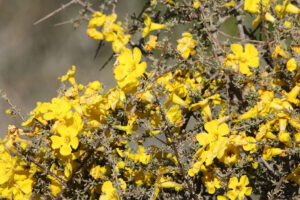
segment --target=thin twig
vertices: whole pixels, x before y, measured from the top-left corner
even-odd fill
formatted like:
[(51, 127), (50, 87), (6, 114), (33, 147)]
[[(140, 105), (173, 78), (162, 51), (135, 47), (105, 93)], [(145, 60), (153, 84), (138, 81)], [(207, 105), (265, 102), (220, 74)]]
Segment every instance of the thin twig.
[(117, 2), (118, 4), (118, 0), (114, 0), (114, 2), (112, 4), (112, 13), (115, 13)]
[(242, 23), (242, 19), (240, 13), (239, 14), (239, 9), (240, 5), (243, 5), (244, 1), (245, 0), (242, 0), (239, 5), (235, 6), (234, 8), (235, 10), (234, 15), (237, 21), (238, 31), (239, 29), (240, 38), (242, 45), (245, 45), (245, 41), (246, 37), (245, 39), (244, 27)]
[(165, 133), (166, 137), (171, 139), (171, 147), (175, 154), (175, 156), (177, 160), (178, 166), (180, 170), (184, 180), (186, 183), (188, 187), (190, 194), (194, 200), (198, 200), (198, 198), (196, 194), (194, 192), (192, 185), (186, 176), (186, 173), (182, 164), (180, 160), (180, 158), (178, 150), (174, 142), (174, 140), (173, 136), (171, 132), (171, 126), (168, 120), (165, 112), (162, 105), (161, 104), (155, 91), (153, 93), (155, 97), (156, 101), (157, 104), (163, 120), (166, 124), (166, 131)]
[(69, 2), (65, 4), (64, 4), (59, 8), (50, 13), (44, 17), (33, 23), (35, 24), (32, 25), (36, 25), (44, 21), (58, 13), (71, 5), (77, 2), (77, 0), (73, 0)]
[(81, 5), (83, 7), (87, 10), (91, 12), (91, 13), (95, 13), (97, 11), (87, 6), (87, 3), (85, 3), (80, 0), (75, 0), (77, 4)]
[[(261, 15), (262, 27), (264, 34), (265, 35), (268, 48), (268, 50), (270, 54), (270, 55), (274, 54), (271, 52), (273, 52), (272, 50), (270, 38), (268, 30), (266, 26), (265, 19), (265, 13), (263, 9), (263, 8), (262, 4), (260, 9), (261, 13), (260, 13)], [(272, 68), (274, 68), (276, 66), (276, 62), (274, 58), (273, 58), (271, 55), (272, 60), (272, 66), (273, 64)]]
[(95, 60), (100, 50), (103, 45), (103, 40), (101, 40), (98, 44), (95, 55), (94, 56), (94, 60)]
[(59, 8), (50, 13), (44, 17), (33, 23), (35, 24), (32, 25), (36, 25), (48, 19), (61, 11), (74, 4), (75, 4), (75, 3), (80, 5), (84, 7), (84, 8), (92, 13), (93, 13), (97, 12), (93, 9), (87, 6), (88, 5), (80, 0), (71, 0), (71, 1), (65, 4), (64, 4)]
[(60, 182), (63, 186), (67, 187), (67, 184), (65, 180), (64, 180), (49, 169), (44, 166), (41, 164), (35, 161), (35, 159), (30, 155), (25, 155), (17, 148), (15, 148), (18, 153), (24, 157), (24, 158), (33, 163), (38, 167), (44, 172), (49, 175), (53, 177)]
[(278, 181), (274, 190), (274, 191), (269, 199), (269, 200), (273, 200), (275, 195), (279, 190), (282, 184), (285, 179), (284, 175), (283, 177), (281, 177), (279, 181)]
[(111, 55), (106, 61), (99, 69), (99, 71), (103, 70), (108, 63), (113, 59), (114, 55), (114, 53), (111, 54)]
[(218, 50), (221, 46), (217, 35), (217, 29), (211, 30), (211, 28), (209, 27), (216, 27), (214, 26), (210, 26), (207, 21), (206, 22), (207, 17), (205, 15), (203, 5), (200, 5), (199, 11), (200, 9), (200, 14), (201, 18), (200, 18), (192, 7), (188, 4), (186, 0), (183, 0), (183, 2), (190, 10), (194, 17), (198, 19), (199, 20), (204, 21), (205, 31), (212, 45), (213, 54), (215, 58), (219, 61), (219, 65), (221, 62), (222, 64), (224, 59), (222, 55), (219, 55)]
[(273, 174), (277, 174), (276, 173), (272, 167), (271, 167), (267, 161), (265, 161), (261, 156), (260, 159), (265, 166), (266, 166), (268, 170), (272, 172)]
[[(239, 37), (232, 36), (220, 30), (218, 30), (219, 33), (229, 38), (236, 39), (237, 40), (241, 40), (241, 38)], [(263, 41), (254, 40), (246, 39), (245, 40), (245, 41), (254, 43), (263, 44), (263, 45), (267, 43)]]
[(75, 19), (73, 19), (61, 22), (55, 24), (52, 26), (61, 26), (62, 25), (74, 23), (74, 22), (82, 20), (89, 20), (89, 18), (85, 16), (82, 16), (82, 17)]
[(24, 123), (25, 119), (24, 117), (19, 110), (10, 100), (7, 95), (4, 91), (0, 90), (0, 96), (8, 103), (11, 108), (20, 118)]

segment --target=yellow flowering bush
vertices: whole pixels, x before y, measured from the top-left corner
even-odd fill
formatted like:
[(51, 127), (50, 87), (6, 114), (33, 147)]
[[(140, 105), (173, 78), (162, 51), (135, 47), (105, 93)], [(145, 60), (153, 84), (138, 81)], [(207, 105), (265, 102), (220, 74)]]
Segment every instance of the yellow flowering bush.
[[(9, 125), (6, 137), (0, 140), (0, 198), (7, 199), (88, 199), (110, 200), (133, 199), (199, 199), (238, 200), (255, 198), (266, 199), (298, 199), (300, 182), (300, 98), (299, 3), (287, 0), (206, 1), (156, 0), (147, 1), (139, 15), (117, 21), (118, 15), (115, 11), (119, 4), (117, 0), (105, 0), (99, 11), (94, 11), (92, 1), (87, 5), (72, 0), (86, 9), (83, 19), (88, 19), (86, 33), (90, 38), (111, 44), (115, 87), (108, 90), (97, 80), (84, 85), (76, 81), (77, 74), (75, 65), (64, 75), (59, 78), (62, 86), (57, 95), (47, 102), (39, 102), (20, 126)], [(13, 106), (5, 112), (9, 115), (18, 115), (18, 111)], [(225, 26), (230, 23), (235, 31), (231, 32)]]

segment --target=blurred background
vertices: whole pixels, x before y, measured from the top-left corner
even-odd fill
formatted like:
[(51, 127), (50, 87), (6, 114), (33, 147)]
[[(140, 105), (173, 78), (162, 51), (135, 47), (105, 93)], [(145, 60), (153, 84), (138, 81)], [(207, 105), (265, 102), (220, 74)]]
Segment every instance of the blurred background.
[[(70, 6), (64, 10), (37, 25), (32, 25), (38, 20), (70, 1), (62, 0), (32, 0), (28, 1), (12, 0), (0, 0), (0, 90), (6, 93), (12, 104), (15, 105), (26, 118), (29, 116), (29, 112), (35, 108), (37, 101), (45, 102), (56, 96), (60, 83), (58, 77), (64, 75), (74, 64), (77, 68), (76, 79), (78, 83), (86, 84), (91, 81), (98, 80), (108, 89), (114, 86), (115, 82), (112, 74), (113, 70), (112, 65), (114, 61), (101, 71), (98, 70), (102, 65), (111, 55), (111, 45), (107, 44), (102, 47), (96, 59), (93, 58), (99, 42), (87, 37), (86, 33), (87, 22), (85, 21), (76, 27), (71, 23), (58, 26), (56, 24), (78, 18), (82, 7), (75, 4)], [(131, 0), (129, 1), (120, 1), (117, 6), (118, 20), (123, 21), (126, 15), (135, 13), (139, 13), (146, 0)], [(0, 137), (4, 137), (7, 131), (8, 124), (12, 123), (19, 127), (21, 121), (18, 116), (12, 117), (5, 115), (5, 110), (11, 107), (5, 100), (0, 99)], [(99, 0), (90, 1), (93, 5), (93, 10), (99, 8)]]

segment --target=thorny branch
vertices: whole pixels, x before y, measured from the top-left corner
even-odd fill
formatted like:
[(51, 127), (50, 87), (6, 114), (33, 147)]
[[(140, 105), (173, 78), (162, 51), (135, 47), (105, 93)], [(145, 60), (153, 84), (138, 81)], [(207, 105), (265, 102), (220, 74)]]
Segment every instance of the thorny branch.
[(82, 6), (89, 11), (93, 13), (96, 12), (95, 10), (87, 6), (86, 3), (85, 3), (80, 0), (71, 0), (71, 1), (65, 4), (64, 4), (59, 8), (50, 13), (44, 17), (35, 22), (34, 21), (34, 25), (36, 25), (48, 19), (58, 13), (70, 6), (74, 4), (78, 4)]

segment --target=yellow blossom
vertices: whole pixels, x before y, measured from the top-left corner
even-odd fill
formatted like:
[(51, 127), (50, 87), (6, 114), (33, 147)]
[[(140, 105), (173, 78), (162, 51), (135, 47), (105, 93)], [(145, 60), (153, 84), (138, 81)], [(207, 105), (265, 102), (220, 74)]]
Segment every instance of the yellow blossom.
[(265, 10), (268, 5), (269, 7), (270, 1), (271, 0), (245, 0), (244, 5), (244, 10), (245, 10), (253, 14), (256, 13), (260, 13), (260, 4), (262, 1), (262, 6), (264, 10)]
[(233, 0), (229, 2), (224, 4), (223, 6), (226, 7), (232, 7), (236, 6), (236, 2), (237, 1)]
[(181, 55), (184, 58), (188, 58), (190, 54), (191, 55), (195, 55), (196, 53), (195, 49), (194, 51), (196, 41), (194, 40), (193, 39), (191, 33), (187, 32), (186, 32), (182, 34), (182, 38), (178, 40), (177, 41), (177, 50)]
[(90, 171), (90, 175), (96, 180), (100, 179), (104, 180), (106, 179), (105, 174), (107, 170), (105, 166), (103, 167), (99, 166), (98, 164), (97, 166), (93, 167), (92, 168)]
[(125, 152), (125, 155), (130, 159), (137, 163), (138, 162), (145, 164), (148, 164), (150, 160), (151, 156), (146, 154), (144, 146), (140, 145), (139, 146), (137, 154), (131, 153), (130, 151), (130, 147), (129, 150)]
[(298, 106), (300, 101), (297, 97), (300, 92), (300, 83), (299, 83), (297, 84), (296, 85), (296, 86), (292, 88), (292, 89), (288, 94), (287, 92), (283, 90), (282, 92), (286, 97), (287, 101), (292, 103)]
[(284, 25), (286, 28), (291, 28), (292, 27), (292, 23), (288, 21), (286, 21), (285, 20)]
[(277, 4), (275, 7), (276, 14), (279, 18), (283, 18), (286, 13), (298, 14), (300, 13), (300, 9), (296, 6), (292, 4), (291, 4), (290, 0), (285, 0), (283, 3), (283, 5)]
[(291, 180), (293, 181), (300, 186), (300, 162), (297, 167), (286, 177), (286, 180)]
[(201, 5), (199, 0), (194, 0), (193, 3), (193, 8), (198, 9), (200, 6)]
[(294, 58), (290, 58), (292, 59), (289, 59), (286, 65), (286, 66), (289, 71), (293, 71), (297, 69), (297, 64), (295, 59)]
[(292, 145), (291, 144), (291, 138), (289, 133), (285, 132), (280, 132), (278, 135), (279, 141), (283, 142), (284, 143), (288, 146)]
[[(262, 11), (261, 10), (262, 8), (264, 12), (265, 10), (265, 15), (264, 17), (266, 21), (273, 22), (275, 21), (275, 19), (269, 12), (271, 0), (245, 0), (244, 5), (244, 10), (245, 10), (252, 14), (258, 14)], [(259, 23), (261, 19), (261, 17), (262, 16), (258, 15), (254, 20), (252, 23), (252, 24), (255, 28)]]
[(252, 168), (255, 169), (259, 168), (258, 167), (258, 162), (253, 162), (252, 164)]
[[(129, 41), (129, 40), (131, 36), (127, 34), (125, 34), (126, 31), (122, 27), (122, 23), (120, 22), (115, 23), (117, 16), (116, 14), (109, 15), (105, 15), (100, 12), (95, 12), (92, 19), (90, 20), (87, 31), (87, 35), (92, 38), (99, 40), (105, 40), (109, 42), (112, 42), (112, 47), (114, 52), (117, 53), (121, 52), (121, 51)], [(102, 27), (101, 32), (97, 30), (97, 27)]]
[(299, 55), (300, 55), (300, 45), (291, 45), (291, 49), (296, 53)]
[(33, 186), (35, 181), (33, 177), (37, 169), (33, 163), (28, 166), (25, 161), (22, 161), (20, 157), (12, 156), (8, 150), (4, 145), (0, 139), (0, 198), (20, 200), (28, 199), (32, 196), (32, 192)]
[(143, 15), (145, 27), (143, 30), (143, 32), (142, 37), (145, 38), (149, 35), (150, 32), (156, 30), (163, 29), (167, 27), (167, 25), (155, 23), (151, 21), (151, 19), (148, 15), (144, 13)]
[(210, 194), (214, 194), (216, 190), (217, 187), (217, 189), (221, 187), (220, 181), (219, 180), (216, 175), (210, 172), (206, 172), (208, 173), (204, 173), (204, 174), (201, 178), (201, 179), (204, 183), (204, 184), (208, 190), (209, 195)]
[(228, 188), (233, 190), (231, 190), (227, 192), (227, 196), (228, 196), (230, 200), (236, 200), (237, 196), (239, 200), (243, 200), (245, 195), (250, 196), (251, 192), (252, 192), (252, 188), (250, 187), (246, 187), (249, 183), (248, 177), (245, 175), (243, 175), (240, 179), (240, 181), (238, 181), (237, 177), (234, 177), (230, 178), (228, 185)]
[(284, 58), (287, 59), (289, 58), (288, 54), (278, 45), (275, 45), (275, 49), (272, 55), (273, 58), (277, 58), (278, 56), (279, 55)]
[(60, 149), (60, 154), (64, 156), (66, 156), (70, 155), (72, 150), (71, 147), (75, 149), (79, 146), (79, 141), (77, 136), (81, 130), (82, 128), (82, 121), (80, 115), (76, 112), (71, 120), (65, 124), (64, 124), (57, 126), (57, 133), (60, 135), (55, 135), (51, 136), (52, 144), (52, 148), (55, 149)]
[(238, 44), (231, 44), (231, 49), (235, 55), (231, 54), (228, 55), (229, 59), (234, 61), (234, 63), (229, 63), (229, 65), (235, 64), (238, 65), (241, 73), (247, 75), (247, 76), (251, 75), (251, 73), (248, 67), (248, 66), (256, 68), (259, 64), (259, 61), (258, 52), (254, 45), (250, 44), (246, 44), (244, 53), (242, 45)]
[(143, 75), (145, 71), (147, 66), (146, 62), (144, 62), (140, 63), (140, 62), (142, 55), (141, 51), (137, 48), (134, 48), (133, 52), (129, 49), (124, 49), (118, 57), (118, 63), (114, 70), (114, 74), (119, 86), (125, 93), (135, 91), (139, 83), (139, 82), (138, 78)]
[(196, 136), (197, 139), (200, 145), (204, 146), (213, 142), (217, 139), (226, 135), (229, 134), (229, 129), (227, 124), (225, 123), (221, 123), (217, 120), (213, 120), (209, 122), (204, 123), (206, 124), (204, 126), (205, 130), (209, 133), (201, 133)]
[(217, 196), (217, 200), (226, 200), (227, 198), (225, 196), (219, 195)]
[(14, 112), (10, 109), (6, 109), (5, 112), (6, 115), (12, 115)]
[(105, 182), (104, 182), (101, 188), (102, 193), (104, 193), (100, 196), (99, 200), (119, 200), (119, 197), (116, 191), (116, 188), (114, 188), (111, 181), (107, 181)]
[(279, 155), (281, 154), (283, 150), (279, 148), (272, 148), (268, 146), (266, 146), (265, 148), (264, 146), (263, 155), (263, 159), (268, 160), (269, 160), (274, 156)]
[(239, 148), (236, 146), (232, 144), (229, 144), (226, 149), (223, 156), (220, 160), (222, 162), (227, 165), (231, 165), (236, 163), (240, 161), (241, 160)]
[(157, 36), (155, 36), (151, 35), (148, 42), (146, 43), (145, 50), (147, 51), (151, 51), (155, 48), (157, 47)]

